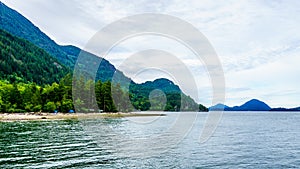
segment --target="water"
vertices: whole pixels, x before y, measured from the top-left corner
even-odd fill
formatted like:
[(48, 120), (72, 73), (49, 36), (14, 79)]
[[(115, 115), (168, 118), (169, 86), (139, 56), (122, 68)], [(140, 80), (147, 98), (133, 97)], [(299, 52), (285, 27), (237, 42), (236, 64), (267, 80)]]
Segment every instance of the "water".
[[(226, 112), (213, 136), (203, 144), (199, 144), (199, 136), (207, 114), (198, 112), (198, 118), (193, 127), (183, 140), (172, 142), (173, 136), (167, 131), (174, 124), (174, 120), (178, 117), (178, 113), (170, 113), (164, 117), (158, 117), (153, 121), (152, 117), (137, 117), (113, 119), (82, 120), (14, 122), (0, 122), (0, 168), (300, 168), (300, 113), (277, 112), (273, 113), (267, 112)], [(146, 143), (140, 140), (152, 140), (156, 144)], [(158, 142), (161, 146), (156, 146)]]

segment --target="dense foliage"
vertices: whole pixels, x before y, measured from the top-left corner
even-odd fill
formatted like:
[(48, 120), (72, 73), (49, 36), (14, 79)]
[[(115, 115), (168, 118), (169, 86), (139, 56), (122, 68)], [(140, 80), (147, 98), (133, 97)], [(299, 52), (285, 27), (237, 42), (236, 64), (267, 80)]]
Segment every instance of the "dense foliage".
[(52, 112), (59, 107), (63, 111), (68, 111), (68, 109), (72, 109), (72, 99), (70, 94), (69, 96), (70, 88), (61, 84), (54, 83), (51, 85), (47, 85), (43, 87), (39, 86), (35, 83), (31, 83), (27, 84), (23, 83), (15, 83), (11, 84), (6, 81), (0, 81), (0, 112), (40, 112), (38, 111)]
[[(60, 112), (68, 112), (74, 109), (72, 94), (72, 84), (71, 75), (67, 75), (66, 77), (62, 79), (59, 84), (55, 82), (50, 85), (39, 86), (35, 83), (14, 83), (12, 84), (7, 81), (0, 80), (0, 112), (52, 112), (57, 109)], [(84, 85), (81, 91), (81, 97), (76, 99), (75, 103), (79, 109), (77, 111), (83, 112), (94, 111), (98, 111), (98, 108), (107, 112), (116, 112), (117, 110), (113, 103), (111, 95), (111, 83), (108, 81), (103, 83), (100, 81), (97, 82), (95, 87), (95, 83), (91, 81), (85, 81), (82, 79), (77, 80)], [(97, 108), (91, 107), (93, 100), (92, 101), (88, 94), (95, 88), (97, 98), (96, 102), (98, 106)], [(120, 96), (125, 96), (120, 89)]]
[[(148, 96), (144, 95), (140, 98), (141, 95), (136, 95), (136, 92), (130, 93), (123, 90), (119, 84), (113, 84), (109, 81), (103, 82), (99, 81), (95, 82), (91, 80), (84, 80), (84, 78), (72, 79), (70, 73), (58, 83), (55, 82), (50, 85), (41, 86), (34, 83), (14, 83), (12, 84), (7, 81), (3, 80), (0, 81), (0, 112), (52, 112), (56, 110), (60, 112), (68, 112), (75, 109), (79, 112), (97, 112), (100, 110), (106, 112), (115, 112), (119, 111), (124, 112), (132, 111), (136, 109), (141, 110), (163, 110), (168, 111), (189, 110), (198, 111), (198, 105), (189, 97), (184, 95), (180, 95), (180, 93), (167, 93), (166, 104), (162, 107), (154, 107), (158, 106), (152, 102), (161, 103), (161, 100), (157, 99), (150, 101)], [(73, 98), (72, 96), (72, 85), (76, 84), (77, 86), (73, 92), (77, 94)], [(183, 105), (184, 107), (180, 109)]]
[(53, 82), (58, 82), (61, 78), (65, 76), (68, 70), (64, 65), (60, 64), (57, 60), (53, 58), (47, 53), (43, 50), (39, 48), (27, 41), (16, 37), (0, 29), (0, 78), (5, 79), (11, 82), (34, 82), (38, 84), (49, 84)]

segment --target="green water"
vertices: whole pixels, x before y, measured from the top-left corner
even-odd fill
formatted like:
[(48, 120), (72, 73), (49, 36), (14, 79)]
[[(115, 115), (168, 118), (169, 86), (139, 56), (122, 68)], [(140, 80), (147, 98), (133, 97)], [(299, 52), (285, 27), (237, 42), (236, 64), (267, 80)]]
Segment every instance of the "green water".
[[(169, 128), (178, 115), (176, 113), (153, 120), (149, 120), (149, 117), (140, 117), (109, 119), (102, 119), (86, 121), (77, 120), (55, 121), (0, 122), (0, 168), (300, 168), (300, 113), (264, 113), (260, 112), (254, 113), (240, 112), (238, 113), (225, 113), (222, 120), (213, 136), (204, 144), (199, 144), (199, 135), (207, 114), (203, 113), (198, 113), (198, 118), (193, 127), (186, 137), (173, 147), (165, 147), (164, 151), (154, 146), (144, 145), (138, 139), (154, 136), (164, 137), (165, 144), (169, 144), (166, 140), (173, 138), (169, 134), (158, 135)], [(149, 151), (160, 152), (149, 156), (144, 155)], [(140, 122), (145, 119), (145, 123)]]

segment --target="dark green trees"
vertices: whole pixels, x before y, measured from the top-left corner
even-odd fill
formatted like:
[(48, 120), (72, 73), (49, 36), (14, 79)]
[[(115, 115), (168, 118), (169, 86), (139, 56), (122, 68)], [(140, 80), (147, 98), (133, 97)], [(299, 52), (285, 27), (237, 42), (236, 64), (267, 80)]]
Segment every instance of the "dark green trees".
[(176, 85), (171, 81), (167, 79), (157, 79), (154, 81), (148, 81), (141, 84), (131, 83), (129, 88), (130, 92), (130, 98), (131, 102), (135, 109), (143, 111), (148, 110), (172, 111), (199, 111), (199, 106), (191, 97), (184, 94), (177, 85)]
[(60, 64), (57, 60), (53, 58), (46, 52), (44, 50), (37, 47), (28, 41), (21, 39), (10, 34), (0, 29), (0, 79), (5, 79), (12, 83), (26, 82), (34, 82), (38, 84), (49, 84), (54, 82), (58, 82), (61, 78), (65, 76), (68, 70), (64, 65)]
[[(129, 112), (134, 110), (139, 110), (144, 111), (148, 110), (171, 111), (207, 111), (207, 108), (202, 105), (197, 104), (188, 96), (179, 93), (173, 92), (165, 94), (162, 92), (155, 93), (155, 92), (150, 93), (150, 100), (147, 92), (133, 91), (127, 92), (121, 88), (120, 84), (114, 84), (112, 85), (110, 81), (105, 82), (97, 81), (96, 83), (90, 80), (84, 80), (84, 78), (75, 79), (72, 84), (72, 78), (69, 73), (67, 76), (60, 80), (60, 84), (55, 82), (50, 85), (39, 86), (35, 83), (14, 83), (12, 84), (7, 81), (0, 80), (0, 112), (53, 112), (56, 110), (60, 112), (68, 112), (76, 107), (76, 111), (81, 112), (97, 112), (101, 110), (105, 112)], [(78, 86), (72, 90), (74, 83)], [(75, 93), (75, 97), (71, 95)]]
[(209, 109), (201, 104), (199, 104), (199, 112), (208, 112), (209, 110)]

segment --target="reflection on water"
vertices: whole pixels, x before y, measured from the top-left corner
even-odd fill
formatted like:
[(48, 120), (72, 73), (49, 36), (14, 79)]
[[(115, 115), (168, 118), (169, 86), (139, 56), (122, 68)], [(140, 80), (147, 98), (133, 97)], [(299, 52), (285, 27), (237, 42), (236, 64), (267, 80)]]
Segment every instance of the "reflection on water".
[[(179, 114), (172, 113), (154, 120), (144, 119), (148, 117), (115, 118), (117, 119), (108, 118), (93, 120), (42, 121), (38, 122), (0, 122), (0, 168), (198, 168), (293, 168), (300, 168), (300, 113), (250, 113), (246, 112), (232, 113), (224, 113), (222, 121), (215, 133), (204, 145), (199, 143), (200, 133), (207, 114), (199, 113), (192, 129), (184, 140), (177, 140), (176, 133), (181, 133), (171, 130)], [(173, 146), (167, 146), (172, 144), (176, 142)]]

